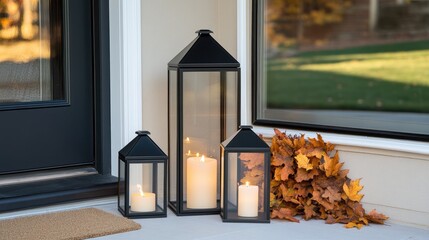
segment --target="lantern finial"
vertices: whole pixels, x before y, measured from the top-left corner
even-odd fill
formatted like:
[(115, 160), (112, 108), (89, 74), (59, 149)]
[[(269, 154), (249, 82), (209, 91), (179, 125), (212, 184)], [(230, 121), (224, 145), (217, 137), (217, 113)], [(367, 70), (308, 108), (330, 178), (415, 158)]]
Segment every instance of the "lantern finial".
[(150, 132), (145, 130), (139, 130), (141, 131), (136, 131), (135, 133), (140, 136), (143, 135), (150, 135)]
[(201, 29), (195, 32), (198, 33), (199, 37), (201, 35), (208, 35), (214, 32), (208, 29)]

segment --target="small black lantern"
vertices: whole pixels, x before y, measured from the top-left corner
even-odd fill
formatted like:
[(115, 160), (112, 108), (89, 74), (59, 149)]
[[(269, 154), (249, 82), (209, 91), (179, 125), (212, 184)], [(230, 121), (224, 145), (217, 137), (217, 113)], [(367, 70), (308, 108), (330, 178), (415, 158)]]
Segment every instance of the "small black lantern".
[(221, 179), (222, 183), (221, 217), (224, 222), (245, 222), (266, 223), (270, 223), (270, 207), (269, 203), (270, 181), (270, 148), (266, 143), (251, 130), (252, 126), (241, 126), (239, 131), (233, 136), (221, 143), (222, 161), (222, 174)]
[(166, 217), (167, 195), (167, 179), (167, 156), (149, 136), (149, 131), (137, 131), (138, 136), (136, 137), (122, 149), (119, 151), (118, 182), (119, 193), (118, 194), (118, 210), (125, 216), (129, 218), (139, 218)]
[(210, 34), (211, 30), (198, 30), (198, 37), (187, 46), (175, 57), (168, 63), (168, 78), (169, 144), (169, 206), (176, 215), (215, 214), (220, 213), (220, 153), (219, 144), (228, 136), (237, 131), (239, 123), (240, 101), (240, 65)]

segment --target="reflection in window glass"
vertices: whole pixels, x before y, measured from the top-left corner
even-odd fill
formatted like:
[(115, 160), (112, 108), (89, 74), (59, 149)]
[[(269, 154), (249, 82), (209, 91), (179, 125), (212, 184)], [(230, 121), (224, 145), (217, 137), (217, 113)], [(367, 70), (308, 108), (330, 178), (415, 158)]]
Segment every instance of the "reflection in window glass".
[(54, 100), (54, 88), (51, 75), (51, 45), (50, 40), (51, 36), (50, 31), (51, 27), (50, 8), (50, 0), (0, 0), (0, 104), (39, 101)]
[(367, 1), (349, 0), (334, 0), (330, 1), (312, 0), (297, 1), (287, 0), (266, 0), (260, 2), (255, 17), (257, 42), (257, 69), (258, 73), (257, 118), (313, 124), (355, 128), (392, 131), (396, 132), (403, 122), (410, 124), (410, 129), (398, 130), (410, 133), (429, 134), (427, 123), (429, 110), (429, 0), (371, 0)]

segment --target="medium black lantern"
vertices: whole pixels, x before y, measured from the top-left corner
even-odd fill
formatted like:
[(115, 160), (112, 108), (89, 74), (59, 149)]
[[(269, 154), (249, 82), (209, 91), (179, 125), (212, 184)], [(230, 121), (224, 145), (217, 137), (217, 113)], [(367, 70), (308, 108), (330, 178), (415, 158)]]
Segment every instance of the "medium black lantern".
[(222, 181), (221, 217), (224, 222), (253, 222), (270, 223), (270, 207), (269, 202), (270, 180), (269, 176), (270, 170), (270, 148), (266, 143), (251, 130), (252, 126), (241, 126), (239, 131), (221, 144), (222, 158), (221, 166), (222, 170), (221, 182)]
[(218, 214), (220, 210), (220, 155), (219, 144), (236, 131), (239, 123), (240, 101), (240, 65), (210, 34), (211, 30), (199, 30), (197, 38), (168, 63), (169, 129), (169, 206), (177, 215), (212, 214)]
[(132, 141), (119, 151), (119, 172), (118, 177), (119, 181), (118, 186), (119, 190), (118, 201), (118, 209), (125, 217), (131, 218), (166, 217), (167, 193), (166, 188), (167, 160), (167, 156), (149, 136), (149, 131), (136, 131), (137, 136)]

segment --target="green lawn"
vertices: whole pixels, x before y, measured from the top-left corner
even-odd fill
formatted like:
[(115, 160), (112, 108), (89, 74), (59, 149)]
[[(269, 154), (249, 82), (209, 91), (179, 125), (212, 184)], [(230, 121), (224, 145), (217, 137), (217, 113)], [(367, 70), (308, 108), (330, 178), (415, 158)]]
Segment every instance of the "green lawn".
[(267, 74), (267, 100), (269, 108), (334, 109), (392, 111), (415, 112), (429, 112), (429, 41), (420, 41), (395, 44), (359, 47), (341, 50), (303, 53), (293, 57), (272, 59), (268, 61)]

